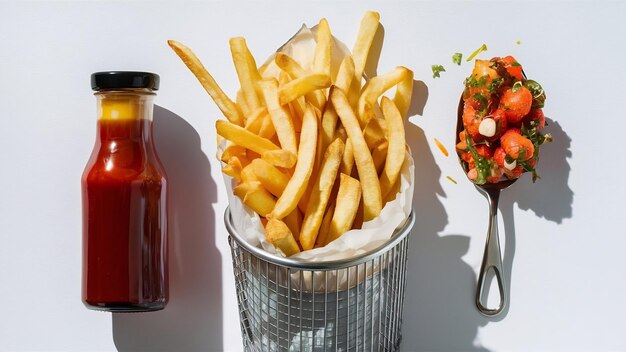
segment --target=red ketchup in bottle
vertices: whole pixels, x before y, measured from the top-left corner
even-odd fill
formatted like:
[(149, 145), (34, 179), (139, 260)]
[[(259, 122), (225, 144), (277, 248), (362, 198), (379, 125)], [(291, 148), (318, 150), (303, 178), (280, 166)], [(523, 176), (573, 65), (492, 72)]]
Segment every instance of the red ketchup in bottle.
[(96, 143), (82, 177), (83, 231), (83, 258), (82, 301), (90, 309), (117, 312), (130, 312), (159, 310), (164, 308), (168, 300), (167, 247), (167, 186), (166, 175), (157, 155), (153, 142), (152, 131), (153, 99), (159, 84), (159, 76), (150, 72), (98, 72), (91, 76), (91, 81), (98, 103), (98, 115)]

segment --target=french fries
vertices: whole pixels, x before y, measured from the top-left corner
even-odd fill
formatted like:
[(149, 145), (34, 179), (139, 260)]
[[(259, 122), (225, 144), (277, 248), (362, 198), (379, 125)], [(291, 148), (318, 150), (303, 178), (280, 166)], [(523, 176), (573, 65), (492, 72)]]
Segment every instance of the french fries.
[(277, 201), (275, 207), (269, 216), (274, 218), (281, 219), (295, 209), (300, 199), (305, 192), (313, 169), (316, 153), (318, 127), (317, 118), (311, 107), (308, 105), (303, 117), (303, 123), (297, 163), (295, 167), (294, 173), (287, 184), (283, 193)]
[(225, 116), (230, 122), (240, 126), (243, 125), (243, 118), (238, 107), (223, 91), (214, 79), (205, 68), (195, 54), (187, 47), (180, 43), (173, 40), (168, 40), (169, 45), (195, 76)]
[(281, 146), (286, 150), (294, 154), (297, 154), (297, 149), (295, 131), (293, 121), (289, 115), (288, 111), (280, 104), (278, 93), (278, 81), (274, 79), (257, 82), (262, 92), (266, 105)]
[(355, 163), (357, 167), (362, 188), (362, 192), (364, 207), (364, 221), (368, 221), (378, 216), (382, 208), (382, 200), (378, 176), (370, 152), (363, 136), (363, 132), (359, 126), (357, 118), (349, 104), (348, 99), (340, 89), (333, 89), (330, 94), (331, 100), (340, 119), (350, 139), (353, 149)]
[[(287, 256), (327, 245), (349, 230), (361, 228), (362, 223), (376, 218), (386, 203), (396, 198), (402, 181), (401, 170), (407, 156), (404, 119), (408, 113), (413, 87), (413, 72), (402, 66), (376, 77), (365, 77), (363, 73), (380, 20), (379, 13), (369, 11), (363, 16), (351, 55), (345, 55), (338, 63), (330, 27), (326, 18), (318, 22), (314, 48), (307, 59), (278, 52), (259, 68), (243, 37), (230, 38), (229, 45), (239, 85), (234, 101), (228, 97), (191, 50), (182, 44), (170, 39), (168, 44), (200, 82), (226, 118), (215, 122), (222, 150), (218, 158), (222, 163), (222, 171), (235, 181), (233, 192), (248, 207), (259, 215), (265, 231), (266, 239)], [(393, 100), (383, 95), (395, 87)]]
[(387, 153), (385, 161), (384, 169), (380, 178), (381, 192), (382, 196), (386, 197), (399, 177), (401, 169), (405, 159), (404, 154), (406, 144), (404, 126), (401, 113), (394, 102), (383, 96), (381, 106), (388, 127), (387, 131), (389, 135)]
[[(361, 126), (365, 126), (369, 120), (375, 116), (375, 105), (382, 94), (392, 87), (397, 85), (401, 82), (408, 80), (410, 78), (412, 84), (413, 73), (405, 67), (398, 67), (390, 72), (373, 78), (367, 83), (362, 92), (358, 102), (358, 115)], [(409, 109), (407, 104), (406, 108), (403, 104), (403, 108)]]
[(359, 206), (359, 201), (361, 197), (361, 187), (359, 181), (345, 174), (340, 174), (340, 184), (337, 196), (335, 210), (334, 214), (330, 222), (327, 238), (327, 243), (330, 243), (347, 231), (351, 229)]
[(287, 225), (282, 221), (274, 218), (270, 218), (267, 223), (265, 227), (266, 231), (267, 240), (283, 251), (285, 255), (290, 256), (300, 252), (299, 247), (293, 235)]
[(312, 249), (315, 243), (321, 222), (339, 169), (345, 145), (341, 139), (335, 139), (335, 141), (329, 145), (312, 190), (305, 215), (300, 235), (300, 242), (304, 250)]

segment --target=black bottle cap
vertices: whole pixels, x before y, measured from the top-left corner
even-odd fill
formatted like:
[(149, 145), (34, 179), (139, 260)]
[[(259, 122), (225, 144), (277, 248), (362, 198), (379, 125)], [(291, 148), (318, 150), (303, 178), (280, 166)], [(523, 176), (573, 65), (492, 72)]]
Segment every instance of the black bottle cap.
[(123, 71), (104, 71), (91, 74), (91, 89), (96, 91), (112, 89), (145, 88), (158, 91), (160, 78), (158, 74), (147, 72)]

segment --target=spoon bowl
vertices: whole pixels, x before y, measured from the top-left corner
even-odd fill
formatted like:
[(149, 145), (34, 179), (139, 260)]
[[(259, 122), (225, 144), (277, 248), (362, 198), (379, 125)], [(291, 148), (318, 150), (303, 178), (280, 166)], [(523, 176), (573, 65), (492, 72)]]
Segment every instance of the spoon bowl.
[[(501, 190), (507, 188), (513, 184), (517, 179), (505, 179), (495, 183), (487, 183), (479, 185), (470, 180), (479, 191), (487, 198), (489, 205), (489, 222), (487, 236), (483, 258), (478, 279), (475, 300), (476, 306), (480, 313), (486, 316), (496, 316), (502, 312), (508, 301), (508, 297), (504, 283), (504, 274), (498, 232), (497, 216), (498, 210), (498, 203)], [(500, 300), (499, 306), (493, 308), (489, 308), (481, 301), (486, 288), (486, 276), (489, 270), (493, 270), (498, 285)], [(455, 144), (459, 144), (459, 133), (464, 130), (463, 119), (463, 112), (464, 102), (462, 96), (458, 107)], [(459, 157), (459, 161), (464, 171), (467, 175), (469, 168), (468, 164)]]

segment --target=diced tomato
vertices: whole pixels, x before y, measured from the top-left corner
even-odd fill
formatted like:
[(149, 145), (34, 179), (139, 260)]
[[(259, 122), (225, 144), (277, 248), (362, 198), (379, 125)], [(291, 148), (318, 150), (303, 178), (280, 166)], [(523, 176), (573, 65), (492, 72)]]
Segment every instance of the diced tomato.
[(475, 151), (476, 149), (477, 154), (485, 158), (489, 159), (493, 157), (494, 150), (486, 145), (484, 144), (474, 145)]
[(493, 167), (491, 170), (491, 174), (488, 178), (487, 176), (487, 181), (491, 183), (495, 183), (499, 182), (503, 174), (503, 171), (498, 167)]
[(506, 153), (502, 147), (497, 147), (494, 153), (494, 160), (498, 166), (502, 167), (503, 169), (505, 166), (505, 161)]
[(463, 121), (465, 129), (470, 136), (474, 141), (478, 141), (483, 139), (479, 132), (480, 119), (477, 118), (477, 112), (475, 108), (470, 104), (465, 104), (463, 114)]
[(532, 109), (522, 120), (525, 125), (529, 126), (534, 125), (538, 131), (544, 128), (545, 126), (545, 116), (541, 109)]
[(476, 179), (478, 176), (477, 170), (475, 168), (471, 168), (468, 172), (467, 175), (470, 180), (476, 180)]
[(459, 133), (459, 143), (457, 143), (456, 148), (459, 151), (466, 151), (468, 147), (466, 140), (466, 134), (465, 130), (464, 130)]
[(528, 114), (531, 108), (533, 98), (531, 93), (527, 88), (522, 86), (514, 92), (512, 88), (506, 89), (500, 101), (499, 108), (505, 111), (505, 114), (510, 124), (515, 124), (521, 121), (524, 116)]
[(507, 154), (514, 159), (525, 160), (532, 158), (534, 151), (534, 147), (531, 141), (527, 138), (521, 135), (520, 130), (512, 128), (505, 132), (504, 134), (500, 139), (502, 147)]
[[(483, 144), (475, 145), (474, 144), (474, 148), (479, 156), (490, 160), (493, 156), (493, 149)], [(469, 150), (461, 154), (461, 159), (467, 163), (470, 169), (475, 167), (475, 161), (474, 154)]]
[(522, 67), (513, 56), (507, 56), (503, 58), (501, 58), (501, 62), (503, 63), (504, 67), (508, 73), (510, 75), (516, 80), (518, 81), (522, 81), (523, 79), (522, 71)]

